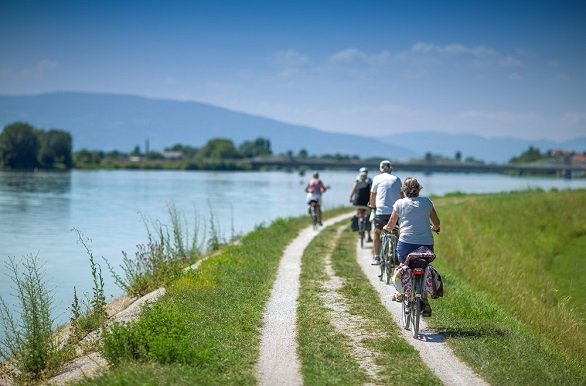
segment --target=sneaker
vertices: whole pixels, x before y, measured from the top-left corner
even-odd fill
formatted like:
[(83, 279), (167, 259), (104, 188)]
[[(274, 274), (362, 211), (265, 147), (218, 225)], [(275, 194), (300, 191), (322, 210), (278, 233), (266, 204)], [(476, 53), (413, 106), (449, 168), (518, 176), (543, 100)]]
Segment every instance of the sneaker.
[(371, 237), (368, 237), (367, 242), (369, 242), (369, 243), (373, 241)]
[(320, 225), (318, 226), (323, 226), (322, 222), (317, 223)]
[(404, 294), (403, 294), (396, 292), (395, 292), (392, 298), (393, 301), (401, 303), (404, 299)]
[(371, 264), (372, 265), (379, 265), (380, 263), (380, 258), (378, 256), (374, 256), (372, 261)]

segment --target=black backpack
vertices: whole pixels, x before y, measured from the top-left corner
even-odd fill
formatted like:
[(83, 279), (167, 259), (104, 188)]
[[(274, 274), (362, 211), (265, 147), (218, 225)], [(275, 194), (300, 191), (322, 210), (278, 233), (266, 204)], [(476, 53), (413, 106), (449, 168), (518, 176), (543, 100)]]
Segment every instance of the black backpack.
[(356, 205), (366, 206), (368, 204), (370, 197), (371, 180), (369, 179), (364, 181), (356, 180), (356, 189), (353, 201), (353, 204)]

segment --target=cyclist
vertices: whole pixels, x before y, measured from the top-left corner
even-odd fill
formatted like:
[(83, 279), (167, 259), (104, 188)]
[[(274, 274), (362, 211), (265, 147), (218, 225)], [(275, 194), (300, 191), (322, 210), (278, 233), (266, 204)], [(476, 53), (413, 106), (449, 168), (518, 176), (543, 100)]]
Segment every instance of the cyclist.
[(315, 204), (316, 212), (318, 223), (321, 227), (322, 223), (321, 200), (321, 195), (328, 189), (320, 178), (319, 180), (319, 173), (316, 171), (313, 172), (313, 177), (308, 183), (305, 189), (307, 193), (307, 201), (308, 205)]
[[(399, 261), (403, 263), (409, 254), (421, 246), (425, 246), (432, 251), (434, 250), (434, 241), (432, 231), (440, 233), (440, 220), (430, 199), (426, 197), (419, 197), (419, 193), (422, 187), (415, 178), (407, 177), (402, 187), (402, 191), (405, 197), (396, 201), (393, 206), (393, 211), (384, 229), (391, 230), (399, 221), (400, 227), (400, 235), (397, 246), (397, 252)], [(423, 297), (424, 307), (422, 311), (422, 316), (431, 316), (431, 309), (427, 297)], [(400, 296), (393, 299), (400, 301)], [(432, 224), (430, 229), (430, 219)]]
[(390, 160), (385, 160), (380, 163), (379, 168), (380, 174), (374, 177), (372, 184), (369, 203), (370, 207), (375, 209), (374, 223), (375, 227), (373, 240), (374, 254), (371, 265), (376, 265), (380, 264), (380, 260), (381, 240), (380, 235), (382, 229), (389, 220), (392, 211), (393, 203), (402, 197), (401, 186), (401, 180), (396, 176), (391, 174), (392, 170), (392, 166)]
[(354, 206), (358, 206), (356, 212), (356, 216), (359, 220), (366, 219), (366, 231), (368, 239), (368, 242), (372, 242), (371, 234), (370, 233), (371, 227), (368, 219), (370, 212), (364, 207), (368, 206), (372, 181), (368, 176), (368, 171), (366, 167), (361, 167), (351, 189), (349, 200)]

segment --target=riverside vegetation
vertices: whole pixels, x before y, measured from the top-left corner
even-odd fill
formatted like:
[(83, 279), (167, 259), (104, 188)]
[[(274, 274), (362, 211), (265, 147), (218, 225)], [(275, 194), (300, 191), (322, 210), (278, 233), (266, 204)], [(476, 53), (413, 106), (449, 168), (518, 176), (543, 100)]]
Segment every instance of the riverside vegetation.
[[(586, 191), (534, 191), (487, 195), (467, 195), (455, 194), (433, 199), (442, 219), (442, 234), (436, 238), (437, 265), (442, 273), (446, 288), (444, 299), (433, 302), (434, 312), (428, 323), (444, 335), (455, 352), (491, 384), (586, 384), (586, 371), (582, 363), (586, 350), (584, 320), (585, 291), (583, 258), (586, 245)], [(241, 239), (239, 245), (222, 245), (213, 258), (205, 260), (197, 271), (177, 271), (166, 278), (167, 295), (145, 310), (136, 323), (122, 325), (108, 324), (101, 343), (89, 349), (100, 350), (113, 366), (99, 378), (83, 380), (80, 384), (142, 384), (255, 384), (255, 366), (258, 355), (262, 315), (284, 248), (308, 222), (305, 217), (278, 220), (266, 228), (261, 226)], [(382, 306), (374, 298), (373, 291), (355, 261), (355, 237), (347, 228), (338, 238), (333, 229), (326, 229), (308, 247), (303, 258), (298, 324), (303, 377), (307, 384), (362, 384), (369, 379), (352, 357), (344, 337), (336, 332), (330, 324), (332, 315), (319, 295), (324, 279), (324, 255), (331, 255), (331, 266), (345, 284), (337, 291), (344, 297), (351, 314), (363, 317), (365, 331), (377, 337), (367, 343), (376, 363), (382, 366), (380, 382), (395, 384), (410, 382), (429, 384), (439, 382), (419, 359), (417, 353), (398, 336), (398, 331)], [(174, 232), (163, 232), (159, 234), (168, 246), (165, 253), (182, 262), (185, 256), (176, 253)], [(36, 379), (44, 379), (57, 369), (55, 365), (39, 372)], [(327, 213), (332, 216), (348, 210), (341, 208)], [(388, 325), (388, 331), (380, 336), (380, 325)], [(403, 371), (406, 365), (413, 367), (412, 374)], [(95, 284), (99, 289), (99, 274), (97, 270)], [(25, 351), (33, 347), (20, 346)], [(20, 378), (26, 383), (32, 378)]]

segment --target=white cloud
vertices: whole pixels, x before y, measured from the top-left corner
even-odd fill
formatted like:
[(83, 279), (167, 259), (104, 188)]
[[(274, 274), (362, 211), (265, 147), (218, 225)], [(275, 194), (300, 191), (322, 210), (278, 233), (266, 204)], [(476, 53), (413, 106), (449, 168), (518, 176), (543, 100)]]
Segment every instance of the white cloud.
[(368, 54), (364, 52), (354, 48), (349, 48), (344, 50), (337, 52), (331, 55), (328, 60), (329, 62), (337, 64), (352, 63), (364, 63), (370, 65), (380, 65), (388, 62), (392, 55), (386, 50), (376, 54)]
[(20, 69), (4, 68), (0, 69), (0, 74), (2, 77), (11, 78), (36, 79), (44, 77), (47, 74), (58, 68), (59, 66), (57, 62), (52, 60), (45, 59), (41, 60), (31, 67), (22, 68)]
[(586, 122), (586, 113), (571, 111), (572, 112), (568, 112), (564, 113), (561, 119), (562, 122), (567, 125), (575, 125), (582, 124)]
[(506, 67), (520, 67), (524, 65), (523, 61), (517, 55), (511, 54), (504, 55), (489, 47), (481, 45), (475, 46), (468, 46), (458, 43), (452, 43), (445, 45), (437, 45), (425, 42), (417, 42), (411, 46), (409, 50), (395, 55), (399, 59), (413, 59), (424, 56), (429, 57), (434, 57), (438, 59), (445, 58), (457, 58), (463, 60), (470, 60), (476, 65), (496, 65)]
[(309, 61), (309, 57), (300, 53), (297, 50), (290, 49), (278, 51), (272, 54), (269, 58), (269, 62), (276, 65), (280, 66), (289, 67), (294, 67), (302, 65)]

